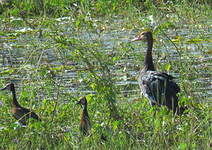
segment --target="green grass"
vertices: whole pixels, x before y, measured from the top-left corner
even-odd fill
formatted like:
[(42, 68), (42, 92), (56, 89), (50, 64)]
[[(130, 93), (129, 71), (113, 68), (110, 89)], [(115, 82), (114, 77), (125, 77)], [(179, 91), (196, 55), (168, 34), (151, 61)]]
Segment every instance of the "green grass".
[[(26, 127), (22, 127), (16, 124), (10, 112), (11, 96), (10, 92), (0, 92), (0, 111), (0, 149), (176, 149), (180, 150), (191, 149), (210, 149), (212, 141), (211, 136), (211, 107), (209, 90), (199, 88), (204, 87), (209, 87), (211, 70), (211, 47), (210, 26), (211, 10), (210, 1), (192, 2), (178, 0), (167, 3), (159, 0), (155, 2), (149, 0), (144, 2), (127, 0), (123, 1), (109, 1), (105, 0), (87, 1), (68, 0), (58, 1), (21, 1), (15, 0), (10, 8), (1, 6), (0, 33), (1, 38), (0, 51), (2, 55), (0, 59), (6, 65), (1, 65), (0, 80), (0, 87), (13, 80), (16, 84), (19, 101), (24, 107), (31, 108), (41, 117), (42, 122), (32, 122)], [(188, 113), (181, 116), (175, 116), (164, 107), (158, 108), (150, 107), (147, 100), (141, 96), (138, 85), (133, 83), (138, 79), (133, 72), (138, 72), (142, 66), (145, 46), (141, 43), (129, 43), (137, 32), (144, 29), (152, 29), (154, 33), (154, 61), (158, 70), (167, 72), (178, 77), (176, 81), (181, 86), (181, 91), (179, 95), (180, 104), (189, 106)], [(75, 104), (79, 97), (86, 95), (88, 100), (88, 109), (90, 116), (92, 127), (89, 137), (84, 137), (79, 131), (80, 112), (81, 108)], [(101, 135), (107, 136), (107, 141), (101, 141)], [(125, 84), (116, 84), (124, 81), (130, 81)]]

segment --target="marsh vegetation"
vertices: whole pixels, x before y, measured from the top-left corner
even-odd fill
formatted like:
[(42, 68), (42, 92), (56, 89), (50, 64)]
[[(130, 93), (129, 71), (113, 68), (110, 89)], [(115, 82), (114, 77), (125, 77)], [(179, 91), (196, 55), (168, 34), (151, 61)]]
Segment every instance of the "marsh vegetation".
[[(0, 75), (0, 87), (4, 87), (8, 83), (12, 82), (16, 84), (18, 101), (24, 107), (33, 109), (41, 118), (42, 122), (31, 122), (25, 127), (20, 126), (10, 113), (12, 98), (11, 93), (0, 91), (0, 149), (181, 149), (211, 149), (212, 142), (211, 123), (212, 119), (211, 106), (212, 89), (211, 68), (212, 58), (211, 1), (179, 0), (162, 1), (116, 0), (60, 0), (41, 0), (23, 1), (15, 0), (1, 5), (0, 10), (0, 60), (1, 64)], [(139, 70), (142, 68), (146, 45), (141, 43), (131, 43), (130, 41), (138, 32), (149, 29), (153, 31), (154, 37), (153, 57), (157, 70), (166, 72), (175, 77), (181, 91), (179, 95), (180, 105), (186, 105), (189, 109), (182, 116), (176, 116), (165, 107), (153, 107), (149, 106), (148, 100), (140, 95), (140, 91), (137, 80)], [(91, 125), (90, 136), (84, 136), (79, 130), (81, 108), (75, 105), (81, 96), (86, 96), (88, 103), (88, 109)], [(101, 141), (102, 134), (108, 140)]]

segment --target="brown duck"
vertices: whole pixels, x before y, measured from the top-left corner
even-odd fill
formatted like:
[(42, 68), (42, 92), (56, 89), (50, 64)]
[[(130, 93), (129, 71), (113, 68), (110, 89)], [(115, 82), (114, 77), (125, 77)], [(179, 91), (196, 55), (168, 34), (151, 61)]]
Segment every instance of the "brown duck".
[(87, 102), (86, 97), (83, 97), (76, 103), (79, 104), (82, 106), (82, 110), (80, 124), (80, 130), (84, 135), (88, 135), (88, 131), (90, 130), (91, 126), (89, 117), (87, 109)]
[(30, 118), (31, 118), (41, 121), (41, 119), (32, 111), (28, 109), (21, 106), (18, 102), (16, 96), (15, 87), (13, 83), (8, 84), (5, 88), (0, 89), (0, 90), (4, 91), (2, 90), (8, 90), (12, 92), (12, 94), (13, 98), (11, 111), (15, 119), (17, 119), (22, 125), (26, 125), (27, 124), (27, 120)]

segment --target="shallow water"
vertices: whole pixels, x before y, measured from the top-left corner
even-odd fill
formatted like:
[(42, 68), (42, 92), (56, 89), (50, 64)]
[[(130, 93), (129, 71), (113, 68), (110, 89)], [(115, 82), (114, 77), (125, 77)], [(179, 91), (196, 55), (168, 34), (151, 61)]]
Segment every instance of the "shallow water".
[[(171, 39), (175, 39), (176, 35), (184, 38), (187, 42), (182, 41), (183, 43), (172, 43), (162, 34), (157, 38), (155, 39), (154, 52), (154, 60), (157, 67), (168, 62), (178, 62), (182, 63), (191, 61), (192, 67), (196, 69), (194, 77), (191, 79), (185, 79), (189, 82), (194, 82), (199, 86), (195, 87), (192, 87), (193, 94), (196, 95), (201, 102), (210, 102), (212, 95), (212, 88), (211, 67), (212, 57), (211, 53), (212, 49), (211, 37), (212, 33), (211, 29), (205, 30), (203, 29), (191, 31), (191, 27), (185, 26), (186, 28), (168, 32), (167, 36)], [(12, 29), (11, 36), (6, 35), (1, 37), (0, 44), (1, 54), (0, 61), (2, 65), (0, 73), (1, 73), (12, 68), (19, 68), (17, 72), (10, 76), (6, 74), (1, 75), (1, 79), (9, 81), (11, 80), (20, 82), (24, 80), (30, 80), (30, 76), (22, 73), (21, 67), (28, 68), (35, 68), (39, 65), (44, 64), (49, 64), (56, 67), (63, 65), (63, 63), (59, 60), (54, 48), (55, 47), (51, 47), (52, 39), (38, 38), (39, 35), (31, 34), (32, 29), (24, 27), (22, 28)], [(102, 33), (84, 32), (79, 34), (76, 38), (91, 42), (100, 41), (103, 45), (98, 48), (109, 56), (107, 57), (112, 57), (121, 51), (115, 51), (122, 44), (129, 44), (129, 48), (134, 49), (127, 52), (127, 56), (117, 62), (111, 69), (112, 74), (116, 80), (116, 84), (121, 90), (122, 95), (127, 96), (129, 99), (133, 99), (139, 96), (140, 92), (137, 81), (137, 78), (139, 70), (142, 66), (142, 60), (138, 60), (138, 55), (144, 55), (146, 46), (140, 42), (130, 43), (130, 40), (136, 35), (136, 31), (122, 30), (113, 30), (109, 31), (103, 31)], [(79, 93), (79, 89), (83, 93), (92, 93), (92, 91), (85, 89), (86, 85), (81, 84), (77, 75), (76, 71), (70, 69), (63, 72), (63, 74), (56, 74), (54, 77), (56, 81), (63, 83), (65, 92)], [(70, 18), (57, 18), (63, 22), (59, 23), (66, 28)], [(176, 68), (174, 70), (170, 70), (170, 74), (176, 77), (181, 76)], [(71, 66), (78, 66), (83, 69), (82, 65), (71, 61), (65, 63)], [(63, 34), (73, 38), (70, 26)], [(197, 37), (202, 37), (203, 40), (196, 42), (189, 42), (189, 40)], [(65, 51), (66, 55), (70, 55), (69, 52), (71, 49)], [(17, 34), (22, 34), (19, 36), (14, 36)], [(49, 31), (45, 30), (42, 32), (50, 32)], [(177, 51), (174, 44), (178, 47)], [(204, 40), (205, 39), (210, 39), (210, 41)], [(188, 70), (187, 74), (190, 74)], [(180, 80), (176, 81), (180, 83)], [(192, 77), (193, 72), (191, 74)]]

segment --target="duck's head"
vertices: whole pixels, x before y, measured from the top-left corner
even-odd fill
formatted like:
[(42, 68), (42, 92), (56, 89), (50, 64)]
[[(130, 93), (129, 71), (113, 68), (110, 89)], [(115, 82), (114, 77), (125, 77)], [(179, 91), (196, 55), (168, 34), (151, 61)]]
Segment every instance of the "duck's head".
[(15, 89), (14, 83), (10, 83), (8, 84), (3, 88), (0, 89), (1, 91), (5, 90), (14, 91)]
[(81, 104), (79, 105), (86, 106), (87, 104), (87, 102), (86, 97), (81, 97), (77, 103), (75, 104)]
[(131, 40), (132, 42), (135, 41), (143, 40), (146, 41), (150, 39), (152, 39), (152, 32), (150, 31), (142, 31), (144, 32), (140, 32), (135, 38)]

